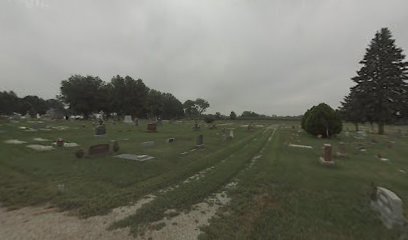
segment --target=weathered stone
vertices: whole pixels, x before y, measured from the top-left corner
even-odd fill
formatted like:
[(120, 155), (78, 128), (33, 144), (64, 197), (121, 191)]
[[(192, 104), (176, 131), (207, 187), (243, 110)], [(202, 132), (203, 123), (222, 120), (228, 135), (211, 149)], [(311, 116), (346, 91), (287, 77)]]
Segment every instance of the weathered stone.
[(126, 115), (123, 122), (126, 123), (132, 123), (133, 121), (132, 122), (132, 117), (130, 115)]
[(196, 147), (200, 147), (204, 146), (204, 138), (202, 134), (201, 133), (198, 137), (197, 135), (196, 143)]
[(27, 147), (37, 151), (49, 151), (55, 149), (51, 146), (42, 145), (34, 144), (30, 144), (32, 145), (27, 145)]
[(147, 127), (148, 132), (157, 132), (157, 124), (155, 123), (149, 123), (148, 122)]
[(200, 130), (200, 125), (197, 123), (195, 123), (193, 127), (193, 130), (197, 131)]
[(149, 160), (154, 159), (154, 157), (147, 155), (143, 155), (127, 154), (119, 154), (121, 155), (117, 155), (114, 157), (128, 160), (142, 161), (146, 161)]
[(330, 144), (324, 144), (323, 155), (323, 157), (320, 157), (320, 163), (325, 166), (334, 166), (335, 164), (335, 163), (332, 158), (332, 145)]
[(101, 124), (101, 125), (95, 127), (95, 135), (97, 136), (101, 136), (106, 134), (106, 129), (105, 125)]
[(400, 227), (404, 225), (406, 221), (403, 215), (402, 201), (395, 193), (385, 188), (381, 187), (377, 187), (375, 199), (372, 200), (371, 203), (372, 208), (378, 212), (383, 223), (388, 229), (390, 229), (396, 226)]
[(109, 144), (100, 144), (96, 145), (90, 146), (88, 152), (89, 156), (100, 155), (108, 154), (109, 152), (109, 148), (110, 148)]
[(56, 145), (59, 147), (63, 147), (64, 145), (64, 139), (60, 138), (58, 138), (56, 142)]
[(229, 137), (231, 139), (235, 138), (234, 137), (234, 129), (230, 129), (229, 134), (228, 138)]
[(12, 139), (4, 141), (4, 143), (13, 144), (22, 144), (27, 143), (25, 141), (21, 141), (17, 139)]

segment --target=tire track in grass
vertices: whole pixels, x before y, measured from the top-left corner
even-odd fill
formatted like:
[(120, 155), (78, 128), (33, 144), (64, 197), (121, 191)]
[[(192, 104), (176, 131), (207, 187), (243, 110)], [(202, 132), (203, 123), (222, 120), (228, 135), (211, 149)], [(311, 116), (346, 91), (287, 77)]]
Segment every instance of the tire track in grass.
[[(214, 194), (206, 198), (203, 202), (193, 205), (189, 212), (183, 212), (174, 217), (170, 216), (150, 224), (151, 228), (142, 236), (137, 239), (177, 239), (181, 240), (192, 239), (197, 239), (201, 232), (200, 228), (209, 224), (210, 219), (215, 216), (219, 209), (229, 203), (231, 199), (228, 196), (228, 191), (237, 187), (238, 181), (235, 179), (224, 186), (221, 191)], [(268, 144), (274, 136), (276, 129), (274, 129), (269, 138), (265, 142), (262, 148), (257, 155), (252, 158), (250, 164), (245, 168), (239, 171), (237, 175), (251, 168), (257, 159), (261, 157), (260, 153), (264, 151)], [(177, 211), (173, 209), (169, 209), (165, 212), (172, 213), (177, 213)], [(155, 226), (163, 227), (156, 231), (154, 226)], [(256, 141), (256, 138), (252, 139)]]
[[(172, 185), (166, 188), (161, 189), (156, 192), (159, 194), (164, 194), (170, 191), (172, 191), (178, 188), (183, 184), (187, 184), (194, 181), (197, 181), (204, 177), (211, 171), (215, 169), (217, 164), (222, 163), (231, 158), (235, 155), (234, 154), (230, 154), (230, 155), (224, 158), (219, 158), (223, 160), (213, 162), (211, 166), (206, 168), (188, 177), (183, 181), (174, 185)], [(243, 145), (250, 141), (255, 138), (256, 140), (256, 136), (252, 136), (251, 138), (247, 139), (240, 140), (239, 142), (234, 145), (234, 150), (236, 146), (238, 146), (242, 148), (239, 149), (244, 149), (249, 145)], [(224, 149), (221, 151), (226, 151), (230, 149), (228, 149)]]
[(222, 211), (218, 217), (210, 219), (210, 224), (201, 228), (203, 232), (199, 239), (235, 239), (239, 238), (246, 239), (252, 239), (251, 235), (255, 222), (266, 208), (274, 208), (276, 203), (264, 190), (264, 185), (269, 183), (264, 183), (262, 175), (268, 175), (268, 173), (264, 171), (265, 162), (269, 162), (275, 159), (268, 156), (271, 151), (275, 154), (279, 154), (276, 143), (279, 141), (279, 128), (276, 128), (267, 139), (266, 143), (260, 152), (265, 152), (265, 157), (261, 156), (256, 159), (254, 164), (246, 169), (248, 171), (243, 171), (236, 177), (240, 180), (237, 183), (237, 189), (232, 193), (232, 198), (229, 205), (222, 209)]
[[(214, 215), (219, 206), (209, 209), (208, 206), (216, 204), (220, 206), (226, 204), (229, 200), (225, 191), (235, 185), (232, 180), (237, 174), (243, 170), (260, 150), (267, 142), (267, 137), (259, 136), (264, 141), (252, 141), (245, 146), (234, 153), (234, 158), (230, 157), (225, 160), (218, 163), (216, 168), (199, 180), (182, 185), (172, 191), (159, 196), (154, 200), (139, 210), (136, 214), (117, 222), (112, 225), (112, 229), (130, 226), (132, 234), (139, 235), (147, 230), (151, 230), (160, 228), (169, 229), (169, 222), (165, 222), (165, 217), (170, 218), (179, 215), (175, 218), (187, 219), (186, 223), (192, 223), (188, 220), (192, 212), (195, 217), (197, 211), (201, 212), (204, 225), (207, 220)], [(195, 219), (194, 224), (189, 224), (190, 230), (185, 232), (181, 229), (181, 233), (180, 230), (177, 239), (184, 234), (191, 236), (183, 239), (189, 239), (193, 236), (198, 237), (199, 231), (196, 224), (201, 224), (199, 220)], [(185, 213), (179, 214), (178, 212), (182, 210), (192, 210), (190, 213)], [(195, 226), (193, 233), (191, 233), (191, 226)], [(150, 235), (154, 231), (148, 231)], [(224, 191), (218, 192), (219, 189)]]
[[(0, 222), (4, 223), (0, 227), (0, 239), (6, 238), (9, 239), (24, 239), (28, 238), (49, 240), (54, 239), (111, 239), (115, 238), (126, 239), (134, 239), (129, 234), (128, 228), (117, 229), (113, 231), (108, 231), (107, 228), (116, 221), (118, 221), (132, 215), (145, 204), (147, 204), (157, 198), (157, 195), (148, 194), (141, 198), (137, 201), (125, 206), (114, 208), (109, 214), (102, 216), (95, 216), (84, 219), (79, 219), (75, 216), (69, 215), (69, 212), (56, 212), (57, 208), (37, 207), (28, 207), (16, 211), (8, 212), (4, 209), (0, 208), (0, 213), (4, 212), (6, 219), (0, 218)], [(213, 165), (184, 180), (182, 184), (188, 184), (194, 181), (198, 181), (216, 167)], [(244, 150), (246, 146), (241, 146), (252, 140), (253, 135), (238, 142), (223, 151), (239, 148)], [(215, 204), (223, 196), (217, 196), (213, 200)], [(215, 165), (222, 161), (215, 161)], [(48, 228), (51, 224), (54, 228)], [(24, 225), (24, 229), (20, 228)], [(232, 155), (226, 158), (232, 157)]]

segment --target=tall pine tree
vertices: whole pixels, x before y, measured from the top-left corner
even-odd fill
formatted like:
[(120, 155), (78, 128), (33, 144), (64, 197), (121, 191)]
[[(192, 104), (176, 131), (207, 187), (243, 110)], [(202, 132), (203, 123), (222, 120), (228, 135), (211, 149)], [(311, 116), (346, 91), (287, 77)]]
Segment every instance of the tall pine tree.
[(369, 121), (370, 123), (374, 122), (378, 124), (378, 134), (384, 134), (384, 125), (391, 122), (404, 113), (405, 105), (407, 98), (407, 83), (404, 81), (408, 80), (408, 63), (404, 61), (405, 56), (402, 52), (401, 48), (396, 47), (395, 41), (392, 37), (390, 30), (386, 28), (382, 28), (375, 36), (370, 43), (363, 60), (359, 63), (363, 65), (352, 80), (357, 84), (351, 90), (350, 94), (344, 99), (343, 108), (349, 116), (352, 116), (354, 122), (362, 122)]

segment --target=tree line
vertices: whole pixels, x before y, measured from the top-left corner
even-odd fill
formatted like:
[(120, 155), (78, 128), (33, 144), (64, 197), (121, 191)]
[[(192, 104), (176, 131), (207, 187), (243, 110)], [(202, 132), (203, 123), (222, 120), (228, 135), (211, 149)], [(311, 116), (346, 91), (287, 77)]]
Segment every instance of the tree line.
[(2, 91), (0, 94), (0, 114), (5, 115), (11, 115), (15, 113), (19, 114), (24, 115), (28, 114), (34, 117), (37, 114), (45, 114), (47, 110), (51, 108), (61, 110), (65, 109), (63, 103), (57, 99), (49, 99), (45, 100), (37, 96), (29, 95), (21, 98), (17, 96), (15, 92), (11, 91)]
[(185, 113), (185, 107), (177, 98), (170, 93), (166, 93), (147, 87), (140, 78), (136, 80), (129, 76), (123, 77), (119, 75), (112, 78), (110, 82), (104, 82), (99, 77), (91, 76), (72, 75), (69, 79), (61, 81), (60, 93), (59, 98), (68, 105), (68, 108), (74, 112), (82, 115), (86, 118), (92, 113), (102, 111), (107, 114), (115, 113), (120, 116), (131, 115), (134, 117), (147, 118), (159, 117), (163, 119), (172, 119), (184, 117)]
[(196, 119), (200, 117), (210, 105), (207, 101), (201, 98), (194, 100), (188, 100), (182, 103), (174, 96), (170, 93), (166, 93), (147, 87), (140, 78), (136, 80), (129, 76), (123, 77), (119, 75), (113, 77), (110, 82), (104, 82), (99, 77), (89, 75), (85, 76), (79, 75), (74, 75), (65, 80), (61, 81), (60, 94), (54, 99), (45, 100), (37, 96), (27, 96), (20, 98), (12, 91), (0, 92), (0, 114), (5, 115), (10, 115), (14, 113), (18, 113), (24, 115), (29, 114), (33, 116), (37, 114), (45, 114), (48, 110), (52, 108), (66, 115), (81, 115), (87, 119), (91, 114), (103, 111), (108, 116), (114, 114), (120, 116), (129, 115), (140, 118), (152, 118), (156, 117), (164, 119), (174, 119), (183, 117), (187, 117)]

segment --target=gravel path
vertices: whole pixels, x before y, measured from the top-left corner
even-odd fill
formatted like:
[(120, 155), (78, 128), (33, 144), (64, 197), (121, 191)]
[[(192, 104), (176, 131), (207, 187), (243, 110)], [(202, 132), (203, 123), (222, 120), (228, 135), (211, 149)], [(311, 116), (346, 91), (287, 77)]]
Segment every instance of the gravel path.
[(69, 216), (67, 212), (57, 212), (52, 209), (41, 207), (28, 207), (12, 211), (8, 211), (4, 208), (0, 208), (0, 239), (9, 240), (71, 240), (78, 239), (91, 240), (95, 239), (102, 240), (118, 239), (122, 240), (135, 239), (129, 235), (129, 229), (125, 228), (111, 231), (105, 230), (109, 225), (115, 221), (122, 219), (132, 214), (144, 204), (154, 199), (152, 195), (142, 199), (132, 206), (120, 207), (112, 210), (110, 214), (103, 216), (97, 216), (84, 219), (80, 219), (75, 216)]

